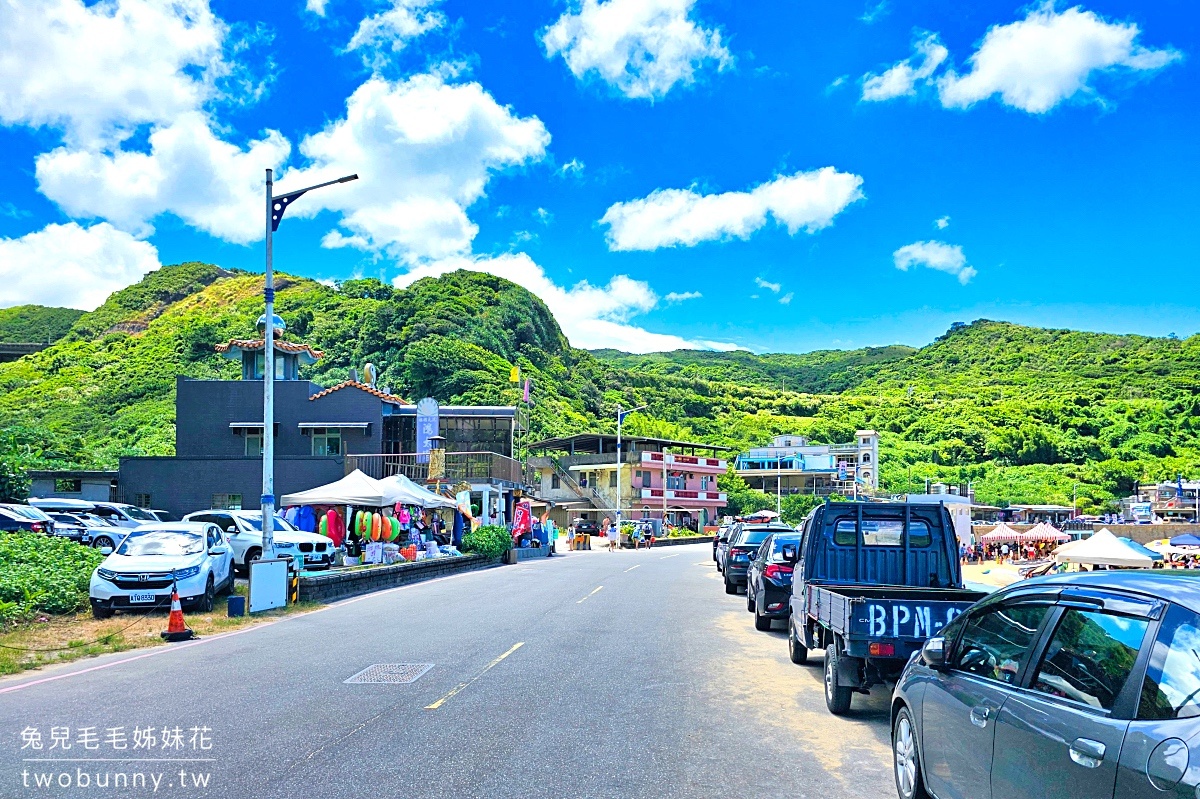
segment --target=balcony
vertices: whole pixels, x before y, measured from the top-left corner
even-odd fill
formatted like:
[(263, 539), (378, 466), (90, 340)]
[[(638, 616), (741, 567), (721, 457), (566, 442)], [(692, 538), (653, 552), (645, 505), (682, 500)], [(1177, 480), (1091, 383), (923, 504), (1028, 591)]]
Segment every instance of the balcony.
[[(480, 482), (487, 481), (507, 483), (519, 486), (532, 486), (539, 480), (537, 473), (516, 460), (493, 452), (459, 452), (446, 454), (444, 482)], [(348, 473), (358, 468), (372, 478), (380, 479), (400, 473), (416, 482), (423, 483), (428, 479), (428, 456), (419, 456), (415, 453), (381, 455), (345, 455), (345, 469)]]
[[(725, 473), (728, 463), (723, 459), (665, 453), (667, 469), (678, 471), (683, 470), (701, 473)], [(644, 467), (656, 468), (661, 471), (663, 467), (664, 452), (641, 452), (640, 463)]]
[[(714, 503), (721, 505), (726, 503), (726, 493), (717, 491), (674, 489), (667, 489), (665, 498), (669, 501), (681, 501), (688, 500), (705, 504)], [(657, 499), (661, 501), (664, 497), (663, 489), (651, 488), (642, 488), (640, 496), (643, 500), (652, 499)]]

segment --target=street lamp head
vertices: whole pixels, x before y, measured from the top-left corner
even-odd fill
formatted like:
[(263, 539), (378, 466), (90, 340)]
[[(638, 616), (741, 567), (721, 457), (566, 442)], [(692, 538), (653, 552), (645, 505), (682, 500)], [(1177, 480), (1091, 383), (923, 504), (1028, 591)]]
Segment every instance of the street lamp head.
[(360, 177), (356, 173), (351, 175), (342, 177), (337, 180), (338, 183), (345, 183), (356, 180)]

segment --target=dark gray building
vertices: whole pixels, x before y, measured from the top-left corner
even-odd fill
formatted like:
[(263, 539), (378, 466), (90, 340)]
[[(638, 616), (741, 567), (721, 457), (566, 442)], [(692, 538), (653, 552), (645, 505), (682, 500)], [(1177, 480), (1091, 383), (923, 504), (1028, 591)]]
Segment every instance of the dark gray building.
[[(122, 457), (117, 490), (121, 500), (143, 507), (161, 508), (177, 515), (212, 507), (258, 507), (262, 481), (262, 359), (263, 340), (235, 340), (216, 348), (228, 357), (242, 360), (242, 380), (195, 380), (179, 377), (176, 386), (176, 455), (171, 457)], [(298, 492), (340, 479), (350, 467), (369, 465), (395, 471), (400, 463), (416, 458), (416, 405), (366, 382), (346, 381), (328, 388), (298, 378), (299, 366), (315, 362), (323, 354), (304, 345), (277, 340), (275, 396), (275, 495)], [(494, 453), (488, 460), (488, 471), (499, 469), (499, 461), (511, 461), (516, 413), (513, 407), (444, 407), (439, 408), (439, 430), (450, 453)]]

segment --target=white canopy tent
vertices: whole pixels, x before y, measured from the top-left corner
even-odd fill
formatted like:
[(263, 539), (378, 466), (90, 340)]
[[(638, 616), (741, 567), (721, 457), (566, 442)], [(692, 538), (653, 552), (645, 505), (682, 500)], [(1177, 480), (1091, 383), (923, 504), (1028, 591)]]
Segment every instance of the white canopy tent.
[(399, 503), (409, 505), (415, 505), (427, 508), (457, 508), (455, 501), (439, 495), (419, 485), (401, 473), (377, 481), (390, 497), (388, 504)]
[(340, 480), (305, 491), (281, 496), (280, 507), (308, 505), (350, 505), (372, 507), (380, 507), (392, 504), (396, 501), (382, 484), (361, 471), (357, 469)]
[(1106, 528), (1097, 532), (1089, 538), (1059, 547), (1055, 552), (1055, 560), (1060, 563), (1069, 563), (1116, 566), (1138, 568), (1150, 568), (1155, 559), (1144, 548), (1135, 546), (1115, 536)]

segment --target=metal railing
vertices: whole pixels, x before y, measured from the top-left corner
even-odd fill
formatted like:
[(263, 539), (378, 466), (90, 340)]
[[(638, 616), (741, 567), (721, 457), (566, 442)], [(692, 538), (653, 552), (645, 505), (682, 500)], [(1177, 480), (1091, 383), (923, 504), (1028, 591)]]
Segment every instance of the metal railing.
[(583, 487), (555, 456), (550, 456), (550, 460), (556, 473), (564, 484), (579, 497), (590, 502), (594, 508), (603, 510), (614, 506), (596, 487)]
[[(497, 480), (530, 487), (534, 481), (533, 471), (515, 459), (492, 452), (458, 452), (445, 454), (445, 473), (443, 480), (447, 482)], [(358, 469), (377, 480), (397, 474), (402, 474), (418, 483), (426, 481), (429, 474), (428, 456), (421, 456), (415, 453), (375, 455), (371, 454), (345, 455), (345, 470), (347, 474)]]

